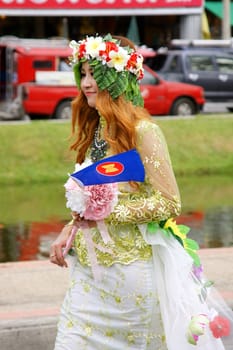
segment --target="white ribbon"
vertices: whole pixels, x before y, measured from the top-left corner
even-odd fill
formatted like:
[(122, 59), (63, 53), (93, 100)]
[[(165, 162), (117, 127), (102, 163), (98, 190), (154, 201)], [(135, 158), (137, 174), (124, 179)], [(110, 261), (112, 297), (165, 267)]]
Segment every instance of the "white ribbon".
[[(113, 254), (112, 250), (108, 248), (94, 242), (93, 241), (90, 229), (88, 222), (84, 220), (76, 223), (73, 227), (70, 235), (67, 241), (66, 246), (63, 252), (63, 257), (67, 254), (71, 247), (75, 238), (76, 233), (79, 228), (82, 230), (87, 250), (94, 279), (99, 282), (102, 278), (101, 266), (98, 263), (97, 257), (95, 249), (97, 249), (105, 253)], [(96, 222), (102, 239), (105, 245), (110, 242), (113, 242), (109, 234), (106, 226), (103, 220), (101, 220)]]

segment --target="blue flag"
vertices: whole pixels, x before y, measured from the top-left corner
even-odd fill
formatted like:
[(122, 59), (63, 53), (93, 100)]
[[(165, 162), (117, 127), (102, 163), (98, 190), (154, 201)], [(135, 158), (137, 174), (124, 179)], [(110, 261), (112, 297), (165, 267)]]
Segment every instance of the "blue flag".
[(80, 183), (85, 186), (90, 185), (94, 185), (107, 183), (122, 182), (134, 181), (139, 182), (143, 182), (145, 178), (145, 171), (140, 157), (136, 149), (133, 149), (113, 156), (111, 156), (103, 159), (99, 161), (94, 163), (87, 167), (79, 171), (72, 174), (71, 175), (72, 178)]

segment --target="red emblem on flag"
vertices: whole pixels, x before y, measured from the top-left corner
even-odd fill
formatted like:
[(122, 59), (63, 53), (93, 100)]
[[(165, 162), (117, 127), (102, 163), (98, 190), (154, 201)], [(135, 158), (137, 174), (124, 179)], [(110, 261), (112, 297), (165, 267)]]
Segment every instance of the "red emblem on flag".
[(121, 174), (124, 170), (124, 166), (122, 163), (113, 161), (115, 162), (105, 162), (98, 165), (97, 164), (96, 171), (102, 175), (109, 176), (113, 176)]

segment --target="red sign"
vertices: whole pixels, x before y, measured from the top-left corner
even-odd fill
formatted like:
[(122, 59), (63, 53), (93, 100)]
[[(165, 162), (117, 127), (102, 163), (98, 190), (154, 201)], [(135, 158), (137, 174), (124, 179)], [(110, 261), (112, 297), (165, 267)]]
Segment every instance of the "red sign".
[(202, 7), (202, 0), (0, 0), (0, 8), (5, 9), (36, 9), (40, 10), (57, 9), (114, 9), (125, 9), (129, 8), (133, 9), (140, 8), (171, 8), (180, 7), (178, 8), (187, 7)]
[(121, 174), (124, 170), (124, 166), (122, 163), (118, 162), (105, 162), (100, 164), (96, 167), (96, 171), (102, 175), (109, 176), (113, 176)]

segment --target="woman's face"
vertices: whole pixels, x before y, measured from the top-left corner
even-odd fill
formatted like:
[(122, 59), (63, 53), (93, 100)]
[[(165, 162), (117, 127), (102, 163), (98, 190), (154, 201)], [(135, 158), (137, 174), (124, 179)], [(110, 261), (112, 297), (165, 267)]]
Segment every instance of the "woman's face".
[(81, 89), (85, 96), (87, 100), (88, 105), (91, 107), (95, 108), (96, 106), (96, 99), (98, 91), (98, 87), (96, 82), (93, 77), (93, 71), (92, 67), (89, 66), (88, 62), (84, 62), (81, 67)]

